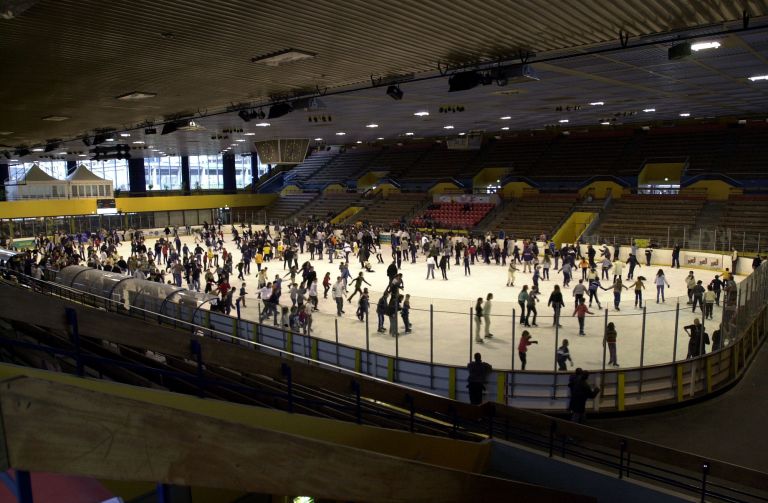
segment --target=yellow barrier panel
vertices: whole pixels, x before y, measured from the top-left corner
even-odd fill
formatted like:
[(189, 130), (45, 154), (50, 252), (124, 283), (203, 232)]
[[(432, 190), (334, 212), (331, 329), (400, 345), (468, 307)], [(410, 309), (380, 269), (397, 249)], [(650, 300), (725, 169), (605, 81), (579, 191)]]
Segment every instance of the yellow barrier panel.
[(287, 332), (286, 333), (286, 341), (284, 349), (291, 352), (293, 351), (293, 333), (289, 331)]
[(387, 380), (391, 382), (394, 382), (395, 367), (395, 359), (393, 358), (387, 358)]
[(677, 380), (676, 378), (677, 390), (677, 400), (682, 402), (684, 397), (683, 374), (683, 365), (679, 363), (676, 367), (676, 374)]
[(552, 239), (559, 248), (564, 243), (575, 243), (593, 220), (597, 214), (593, 212), (573, 212), (563, 224), (555, 233)]
[(621, 371), (617, 376), (617, 408), (620, 412), (625, 410), (625, 374)]
[(318, 340), (316, 339), (312, 339), (311, 342), (311, 358), (315, 360), (319, 359), (318, 358)]
[(503, 404), (505, 403), (506, 395), (506, 381), (507, 373), (498, 372), (497, 377), (497, 394), (496, 401)]
[(210, 311), (204, 311), (203, 321), (203, 325), (207, 328), (211, 328), (210, 317)]
[(449, 376), (448, 393), (450, 399), (456, 399), (456, 369), (453, 367), (449, 367)]
[(357, 372), (361, 372), (361, 352), (358, 348), (355, 351), (355, 371)]

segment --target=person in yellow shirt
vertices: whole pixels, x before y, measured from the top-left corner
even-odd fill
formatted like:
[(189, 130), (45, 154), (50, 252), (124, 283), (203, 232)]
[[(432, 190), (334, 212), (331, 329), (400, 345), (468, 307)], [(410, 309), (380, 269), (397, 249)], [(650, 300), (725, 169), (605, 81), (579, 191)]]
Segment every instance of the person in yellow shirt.
[(279, 242), (277, 248), (277, 255), (279, 260), (282, 260), (284, 251), (284, 246), (282, 242)]
[(265, 261), (269, 262), (271, 258), (271, 247), (268, 243), (263, 246), (263, 257)]
[(264, 257), (262, 253), (258, 252), (255, 256), (255, 261), (257, 266), (257, 270), (261, 272), (261, 266), (264, 260)]

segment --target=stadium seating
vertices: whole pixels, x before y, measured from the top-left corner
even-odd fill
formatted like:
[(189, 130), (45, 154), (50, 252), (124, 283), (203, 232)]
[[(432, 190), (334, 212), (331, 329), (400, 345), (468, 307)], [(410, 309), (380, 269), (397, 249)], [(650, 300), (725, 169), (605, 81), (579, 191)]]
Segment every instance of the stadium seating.
[(705, 203), (705, 198), (687, 198), (671, 195), (626, 195), (616, 201), (603, 213), (598, 229), (591, 234), (613, 239), (622, 244), (630, 244), (630, 238), (649, 239), (653, 242), (666, 244), (668, 237), (671, 242), (681, 240), (685, 228), (690, 228), (694, 226)]
[(577, 200), (577, 196), (574, 192), (570, 194), (540, 194), (509, 201), (505, 205), (493, 219), (485, 225), (486, 228), (496, 230), (504, 230), (507, 235), (519, 238), (532, 238), (542, 235), (551, 236), (563, 220), (570, 212)]
[(450, 202), (452, 203), (439, 203), (432, 205), (419, 217), (413, 219), (412, 224), (418, 227), (431, 227), (433, 223), (435, 227), (454, 229), (470, 229), (477, 225), (495, 205), (492, 203), (475, 203), (469, 204)]
[(371, 150), (349, 150), (338, 155), (314, 173), (311, 179), (305, 180), (305, 185), (319, 189), (331, 183), (339, 183), (343, 184), (349, 179), (355, 179), (360, 175), (363, 170), (367, 171), (367, 166), (373, 159), (379, 155), (381, 151), (377, 149)]
[(429, 151), (414, 165), (391, 176), (403, 182), (432, 181), (438, 181), (442, 179), (455, 177), (474, 161), (478, 154), (478, 151), (448, 150), (444, 144), (439, 144)]
[(386, 147), (382, 148), (380, 155), (373, 160), (368, 167), (368, 171), (387, 172), (389, 177), (393, 178), (407, 170), (433, 149), (435, 144), (431, 143), (416, 143), (408, 145)]
[(718, 225), (720, 227), (731, 231), (731, 233), (740, 234), (746, 233), (756, 235), (758, 233), (765, 237), (765, 242), (768, 243), (768, 196), (733, 196), (726, 206)]
[(399, 223), (402, 218), (406, 218), (417, 208), (425, 203), (429, 199), (426, 193), (393, 193), (385, 197), (366, 202), (367, 207), (360, 212), (350, 217), (346, 223), (362, 221), (366, 221), (372, 224), (383, 225), (395, 225)]
[(304, 192), (306, 193), (290, 194), (278, 197), (276, 201), (266, 208), (268, 220), (276, 223), (285, 221), (305, 205), (318, 196), (318, 193), (314, 193)]
[(315, 174), (334, 159), (339, 154), (336, 152), (321, 150), (312, 152), (303, 162), (292, 169), (286, 177), (286, 184), (296, 183), (301, 186)]
[(299, 214), (294, 216), (304, 220), (312, 217), (324, 219), (334, 217), (348, 207), (355, 204), (361, 197), (359, 193), (331, 192), (320, 196), (302, 209)]

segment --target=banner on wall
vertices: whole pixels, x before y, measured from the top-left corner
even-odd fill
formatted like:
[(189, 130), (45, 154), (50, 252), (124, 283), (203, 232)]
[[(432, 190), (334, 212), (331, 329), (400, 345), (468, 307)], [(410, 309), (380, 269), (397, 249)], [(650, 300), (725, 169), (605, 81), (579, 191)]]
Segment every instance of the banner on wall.
[(713, 269), (717, 269), (719, 270), (723, 268), (723, 263), (720, 258), (711, 256), (689, 254), (685, 253), (684, 256), (684, 261), (686, 265), (693, 267)]
[(476, 203), (485, 203), (498, 204), (500, 200), (498, 194), (436, 194), (432, 200), (436, 203), (450, 203), (452, 202), (461, 204)]

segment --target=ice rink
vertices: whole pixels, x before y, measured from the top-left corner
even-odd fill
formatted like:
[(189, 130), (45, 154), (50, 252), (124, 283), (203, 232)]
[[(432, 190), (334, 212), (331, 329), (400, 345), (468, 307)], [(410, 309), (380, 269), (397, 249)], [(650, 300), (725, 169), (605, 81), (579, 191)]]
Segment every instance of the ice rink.
[[(432, 352), (432, 362), (465, 366), (472, 352), (477, 351), (497, 369), (520, 369), (516, 346), (523, 330), (528, 330), (539, 344), (529, 346), (527, 370), (553, 370), (557, 340), (568, 339), (575, 366), (591, 369), (601, 368), (603, 363), (603, 336), (606, 319), (615, 324), (617, 332), (618, 362), (622, 368), (643, 365), (659, 364), (686, 358), (688, 337), (683, 328), (702, 316), (701, 312), (692, 313), (687, 296), (684, 278), (690, 270), (706, 286), (718, 271), (686, 268), (673, 269), (667, 264), (654, 264), (635, 269), (635, 277), (643, 276), (647, 279), (644, 299), (646, 310), (634, 307), (634, 291), (623, 290), (619, 312), (613, 309), (613, 291), (598, 291), (602, 309), (592, 306), (593, 315), (587, 315), (584, 337), (578, 336), (578, 320), (573, 316), (574, 301), (571, 291), (578, 281), (572, 280), (570, 288), (562, 289), (565, 302), (558, 334), (553, 326), (553, 310), (546, 305), (555, 284), (562, 286), (563, 275), (551, 270), (551, 280), (540, 280), (537, 327), (526, 328), (519, 324), (517, 297), (523, 285), (532, 285), (532, 274), (517, 272), (514, 287), (507, 287), (507, 266), (475, 263), (469, 276), (464, 275), (463, 266), (456, 266), (453, 258), (447, 281), (441, 278), (440, 270), (436, 268), (435, 279), (425, 279), (427, 268), (424, 255), (418, 255), (416, 263), (402, 262), (404, 294), (410, 294), (412, 333), (405, 334), (399, 317), (400, 337), (377, 332), (375, 305), (388, 283), (386, 268), (391, 262), (390, 247), (384, 246), (382, 252), (386, 263), (372, 265), (374, 273), (364, 272), (371, 298), (367, 336), (365, 323), (356, 319), (357, 297), (350, 304), (345, 300), (345, 315), (336, 317), (336, 306), (329, 291), (327, 300), (323, 298), (322, 278), (329, 271), (333, 282), (339, 274), (340, 259), (330, 263), (327, 258), (311, 261), (318, 275), (319, 310), (313, 316), (313, 336), (329, 340), (337, 339), (343, 344), (363, 348), (368, 344), (372, 351), (428, 362)], [(472, 343), (474, 335), (470, 330), (471, 311), (478, 296), (485, 299), (488, 293), (494, 294), (491, 321), (492, 338), (479, 345)], [(257, 321), (260, 304), (257, 294), (256, 263), (245, 278), (248, 294), (241, 318)], [(663, 269), (670, 285), (665, 291), (666, 301), (657, 303), (653, 280), (659, 268)], [(265, 262), (271, 281), (277, 273), (284, 277), (288, 272), (281, 261)], [(705, 330), (711, 335), (720, 323), (723, 308), (714, 306), (714, 320), (704, 320)], [(225, 233), (225, 248), (234, 255), (233, 265), (239, 262), (241, 255), (230, 235)], [(355, 277), (361, 269), (355, 257), (350, 254), (350, 273)], [(280, 301), (290, 306), (287, 277)], [(130, 243), (121, 243), (120, 251), (126, 259), (130, 253)], [(194, 237), (183, 236), (181, 241), (194, 248)], [(240, 288), (236, 268), (229, 283)], [(310, 257), (305, 252), (299, 256), (299, 266)], [(152, 246), (157, 238), (147, 237), (147, 247)], [(613, 275), (611, 279), (603, 282), (603, 287), (610, 287)], [(625, 287), (632, 284), (626, 278), (626, 267), (624, 273)], [(430, 325), (430, 305), (434, 311)]]

